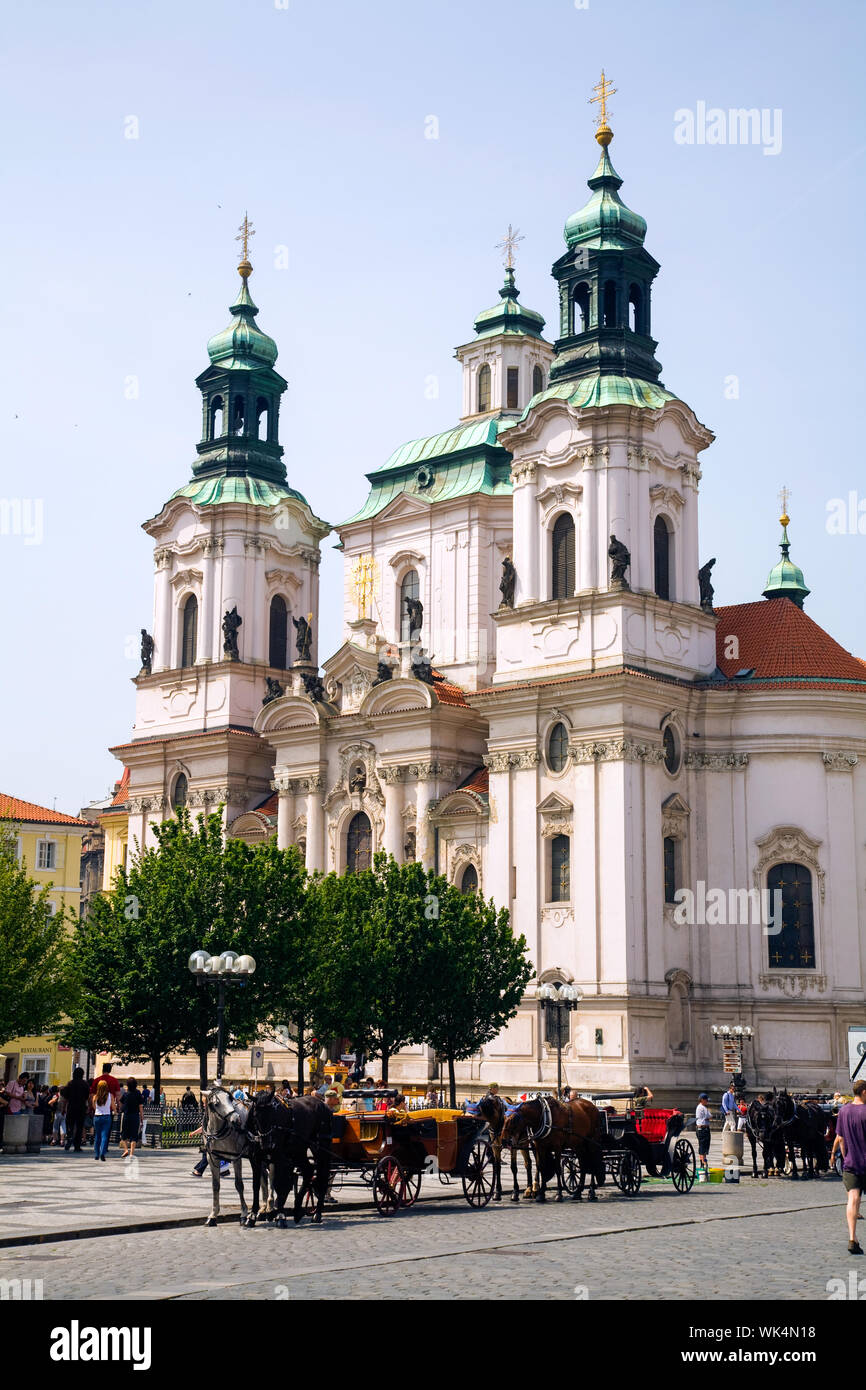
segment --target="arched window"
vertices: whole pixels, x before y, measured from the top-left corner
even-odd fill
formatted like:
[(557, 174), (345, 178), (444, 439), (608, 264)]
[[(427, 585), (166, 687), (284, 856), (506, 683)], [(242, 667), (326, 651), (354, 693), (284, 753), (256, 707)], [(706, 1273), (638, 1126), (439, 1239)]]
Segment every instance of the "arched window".
[(676, 840), (669, 836), (663, 839), (664, 894), (664, 900), (667, 905), (676, 902), (675, 896), (677, 888), (676, 857)]
[(287, 625), (288, 621), (287, 606), (281, 595), (275, 595), (271, 602), (269, 620), (269, 665), (274, 668), (287, 669)]
[(542, 367), (537, 365), (533, 368), (532, 383), (532, 392), (533, 396), (541, 393), (544, 389), (544, 375)]
[[(783, 863), (770, 868), (767, 878), (767, 886), (770, 893), (769, 916), (778, 927), (777, 904), (781, 904), (782, 931), (774, 935), (768, 935), (770, 968), (794, 970), (811, 969), (815, 967), (815, 950), (812, 887), (812, 876), (809, 868), (797, 863)], [(773, 897), (777, 891), (781, 898)]]
[(629, 328), (636, 333), (643, 333), (642, 294), (639, 285), (632, 283), (629, 288)]
[(266, 440), (269, 438), (269, 404), (266, 398), (258, 397), (256, 404), (256, 438)]
[(557, 722), (550, 733), (548, 741), (548, 763), (552, 772), (561, 772), (566, 765), (568, 754), (568, 734), (563, 722)]
[(224, 403), (222, 395), (218, 395), (211, 400), (210, 409), (210, 439), (216, 439), (221, 437), (224, 431)]
[(416, 570), (412, 569), (406, 573), (401, 583), (399, 592), (400, 600), (400, 627), (401, 641), (407, 641), (412, 640), (413, 634), (410, 630), (410, 619), (406, 604), (406, 598), (416, 599), (420, 598), (419, 576)]
[(491, 392), (491, 373), (489, 365), (485, 364), (478, 370), (477, 383), (477, 413), (482, 413), (490, 410)]
[(232, 433), (236, 435), (240, 435), (244, 433), (245, 421), (245, 403), (242, 396), (234, 396), (232, 403)]
[(665, 600), (669, 600), (671, 596), (670, 571), (670, 534), (665, 517), (659, 516), (655, 519), (653, 536), (654, 552), (654, 587), (656, 595)]
[(357, 873), (372, 867), (372, 837), (370, 821), (364, 813), (357, 813), (350, 822), (347, 833), (346, 866), (348, 872)]
[(515, 409), (519, 408), (519, 368), (515, 367), (508, 367), (506, 373), (506, 409)]
[(560, 834), (554, 837), (551, 841), (550, 861), (551, 865), (550, 902), (562, 902), (570, 900), (570, 836)]
[(474, 865), (470, 863), (466, 866), (461, 877), (460, 884), (460, 892), (465, 894), (478, 891), (478, 876), (477, 871)]
[(552, 572), (551, 593), (552, 599), (561, 599), (573, 597), (575, 588), (575, 529), (573, 520), (569, 514), (563, 512), (555, 522), (552, 534)]
[(190, 667), (195, 664), (197, 648), (197, 622), (198, 604), (195, 595), (189, 595), (183, 607), (182, 624), (181, 667)]
[(615, 281), (609, 280), (604, 283), (603, 300), (603, 321), (604, 327), (617, 327), (617, 289)]
[(186, 806), (188, 798), (188, 782), (186, 776), (181, 772), (177, 777), (175, 781), (171, 799), (172, 806), (175, 811)]
[(572, 327), (572, 334), (578, 334), (588, 331), (590, 324), (590, 293), (589, 286), (584, 282), (575, 287), (573, 294)]
[(664, 764), (669, 773), (676, 774), (680, 766), (680, 755), (678, 742), (672, 726), (668, 725), (664, 729), (662, 741)]

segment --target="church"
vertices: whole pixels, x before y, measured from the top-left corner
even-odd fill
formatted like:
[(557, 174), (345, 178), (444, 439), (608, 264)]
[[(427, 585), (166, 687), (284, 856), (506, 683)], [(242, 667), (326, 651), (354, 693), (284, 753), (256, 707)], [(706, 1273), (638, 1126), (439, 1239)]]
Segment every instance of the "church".
[[(640, 1084), (681, 1099), (723, 1075), (718, 1027), (745, 1029), (741, 1066), (750, 1083), (833, 1089), (847, 1081), (847, 1027), (863, 1021), (866, 944), (859, 911), (866, 884), (866, 667), (807, 616), (805, 576), (791, 559), (784, 508), (780, 557), (752, 603), (720, 607), (713, 595), (712, 560), (699, 552), (699, 491), (712, 433), (662, 381), (651, 315), (658, 264), (645, 246), (646, 222), (622, 200), (603, 103), (588, 201), (565, 221), (564, 243), (551, 269), (559, 297), (554, 331), (518, 297), (510, 228), (503, 286), (455, 354), (461, 374), (459, 417), (447, 432), (401, 444), (359, 489), (354, 512), (332, 526), (289, 481), (278, 431), (285, 380), (276, 370), (277, 344), (259, 327), (246, 240), (229, 325), (208, 342), (208, 365), (195, 381), (202, 397), (202, 433), (191, 475), (143, 527), (154, 543), (154, 611), (143, 641), (132, 738), (111, 749), (125, 769), (106, 822), (106, 882), (129, 847), (153, 843), (150, 827), (183, 804), (196, 812), (224, 803), (227, 834), (298, 846), (310, 871), (362, 870), (378, 850), (425, 865), (506, 908), (528, 944), (536, 975), (514, 1020), (479, 1056), (457, 1066), (462, 1089), (496, 1080), (509, 1091), (556, 1081), (556, 1027), (538, 996), (545, 984), (572, 984), (581, 996), (560, 1040), (564, 1081), (599, 1093)], [(320, 547), (335, 529), (344, 561), (343, 644), (333, 653), (318, 650)], [(408, 1048), (391, 1061), (394, 1080), (424, 1082), (435, 1070), (426, 1048)]]

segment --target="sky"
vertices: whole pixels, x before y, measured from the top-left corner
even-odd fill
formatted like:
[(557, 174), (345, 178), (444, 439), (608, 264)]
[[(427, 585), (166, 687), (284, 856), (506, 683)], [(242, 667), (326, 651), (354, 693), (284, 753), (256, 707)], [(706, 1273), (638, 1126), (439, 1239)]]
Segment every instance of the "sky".
[[(332, 524), (354, 513), (366, 498), (366, 476), (402, 442), (450, 427), (460, 415), (460, 370), (452, 350), (471, 337), (474, 315), (496, 301), (503, 274), (497, 245), (510, 222), (521, 231), (516, 273), (523, 303), (543, 313), (554, 338), (556, 302), (550, 268), (563, 249), (562, 224), (584, 201), (598, 154), (590, 96), (603, 66), (613, 84), (611, 153), (626, 203), (648, 220), (646, 247), (661, 264), (652, 299), (662, 379), (717, 435), (702, 461), (700, 558), (715, 556), (716, 603), (757, 600), (779, 553), (779, 488), (789, 487), (791, 553), (811, 590), (806, 611), (846, 648), (866, 657), (866, 606), (856, 600), (864, 575), (866, 491), (857, 408), (862, 392), (864, 170), (866, 155), (862, 61), (866, 8), (856, 0), (818, 6), (798, 0), (487, 0), (329, 0), (94, 0), (24, 6), (0, 5), (0, 242), (5, 280), (0, 356), (0, 594), (0, 790), (68, 813), (108, 794), (122, 768), (107, 750), (131, 734), (139, 629), (152, 623), (152, 543), (140, 528), (191, 475), (202, 412), (194, 378), (207, 365), (206, 340), (226, 325), (237, 288), (235, 234), (246, 209), (254, 225), (252, 292), (289, 384), (280, 417), (289, 481)], [(320, 654), (339, 646), (341, 567), (333, 536), (323, 544)], [(732, 142), (711, 112), (741, 108), (765, 112), (763, 137)]]

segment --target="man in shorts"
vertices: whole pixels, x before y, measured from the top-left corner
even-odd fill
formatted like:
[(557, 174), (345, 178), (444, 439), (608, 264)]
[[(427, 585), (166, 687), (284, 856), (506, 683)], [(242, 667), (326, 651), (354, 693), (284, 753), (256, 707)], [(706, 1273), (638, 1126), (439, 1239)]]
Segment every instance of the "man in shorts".
[(708, 1105), (709, 1097), (707, 1093), (700, 1093), (696, 1110), (696, 1134), (698, 1141), (698, 1166), (706, 1172), (708, 1171), (708, 1157), (710, 1146), (711, 1133), (710, 1126), (710, 1111)]
[(842, 1176), (847, 1195), (848, 1253), (862, 1255), (863, 1251), (856, 1237), (856, 1225), (860, 1212), (861, 1197), (866, 1185), (866, 1080), (857, 1080), (853, 1086), (853, 1101), (842, 1106), (836, 1119), (836, 1139), (834, 1149), (838, 1146), (844, 1158)]

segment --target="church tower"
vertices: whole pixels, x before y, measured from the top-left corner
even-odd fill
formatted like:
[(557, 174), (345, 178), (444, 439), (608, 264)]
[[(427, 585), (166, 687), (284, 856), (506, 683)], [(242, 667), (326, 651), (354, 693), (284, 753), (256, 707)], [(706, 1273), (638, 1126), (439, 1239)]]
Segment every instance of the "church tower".
[(273, 767), (273, 751), (252, 729), (263, 699), (317, 671), (319, 544), (331, 528), (314, 515), (303, 496), (288, 485), (279, 436), (279, 403), (288, 383), (274, 368), (278, 346), (257, 324), (258, 310), (250, 294), (249, 223), (245, 216), (242, 231), (241, 288), (230, 310), (231, 323), (208, 342), (209, 365), (196, 380), (202, 399), (202, 433), (190, 481), (175, 492), (156, 517), (143, 524), (154, 541), (154, 606), (151, 633), (143, 635), (141, 671), (136, 679), (136, 716), (133, 741), (113, 750), (130, 769), (130, 836), (145, 844), (147, 825), (182, 804), (202, 810), (225, 801), (227, 824), (268, 797)]

